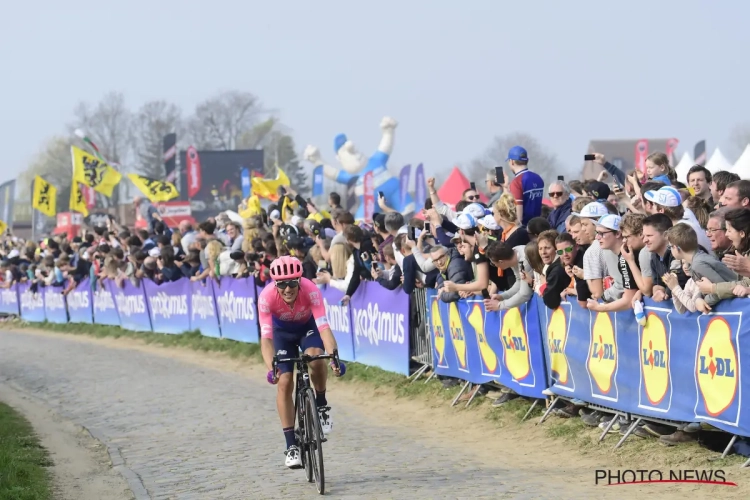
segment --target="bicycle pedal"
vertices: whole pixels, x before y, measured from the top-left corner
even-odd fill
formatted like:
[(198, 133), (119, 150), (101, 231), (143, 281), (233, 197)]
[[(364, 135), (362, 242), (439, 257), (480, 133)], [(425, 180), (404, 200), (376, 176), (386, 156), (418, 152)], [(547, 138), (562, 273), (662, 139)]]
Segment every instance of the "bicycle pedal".
[(321, 443), (325, 443), (327, 442), (327, 438), (325, 437), (324, 436), (321, 440)]

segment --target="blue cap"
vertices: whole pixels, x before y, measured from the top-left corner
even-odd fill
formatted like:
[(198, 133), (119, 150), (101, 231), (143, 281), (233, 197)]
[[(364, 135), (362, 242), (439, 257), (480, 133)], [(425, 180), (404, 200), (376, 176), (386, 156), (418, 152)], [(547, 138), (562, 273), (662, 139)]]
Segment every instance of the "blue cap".
[(347, 137), (346, 135), (342, 133), (337, 135), (334, 140), (334, 151), (337, 153), (343, 146), (347, 141)]
[(528, 161), (528, 156), (527, 152), (523, 147), (519, 146), (515, 146), (509, 150), (507, 161), (509, 160), (524, 161)]

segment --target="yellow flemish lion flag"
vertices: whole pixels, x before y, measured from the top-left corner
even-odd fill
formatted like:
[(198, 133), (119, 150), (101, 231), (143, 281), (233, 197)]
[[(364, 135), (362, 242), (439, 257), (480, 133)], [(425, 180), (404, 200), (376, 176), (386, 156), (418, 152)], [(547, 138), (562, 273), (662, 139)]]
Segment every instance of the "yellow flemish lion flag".
[(111, 197), (115, 186), (120, 182), (122, 175), (112, 167), (95, 156), (88, 153), (72, 145), (71, 150), (73, 165), (73, 179), (83, 184), (108, 197)]
[(174, 184), (164, 181), (156, 180), (134, 174), (128, 174), (127, 176), (140, 191), (152, 202), (164, 202), (169, 201), (179, 196), (179, 194)]
[(57, 188), (39, 176), (36, 176), (34, 181), (32, 207), (49, 217), (54, 217), (56, 214), (56, 202)]
[(71, 212), (76, 212), (80, 213), (85, 217), (87, 217), (89, 213), (85, 198), (84, 198), (82, 190), (80, 188), (80, 183), (76, 181), (72, 182), (71, 191), (70, 202), (69, 206)]
[(290, 180), (283, 170), (277, 167), (277, 175), (275, 179), (269, 179), (254, 177), (251, 179), (252, 191), (257, 196), (269, 199), (273, 201), (277, 201), (278, 197), (277, 193), (278, 187), (282, 186), (286, 187), (290, 186)]
[(0, 235), (4, 235), (6, 232), (8, 228), (7, 224), (3, 221), (0, 220)]

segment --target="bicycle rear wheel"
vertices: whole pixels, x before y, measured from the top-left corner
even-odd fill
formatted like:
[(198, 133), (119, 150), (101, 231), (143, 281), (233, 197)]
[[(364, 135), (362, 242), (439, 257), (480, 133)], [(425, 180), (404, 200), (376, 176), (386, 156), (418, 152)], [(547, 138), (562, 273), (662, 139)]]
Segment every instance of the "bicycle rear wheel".
[(315, 478), (317, 490), (321, 495), (325, 492), (325, 482), (322, 444), (323, 440), (322, 431), (318, 413), (312, 389), (308, 387), (307, 391), (308, 395), (305, 398), (305, 417), (306, 421), (305, 429), (307, 430), (309, 438), (308, 442), (309, 448), (309, 452), (308, 456)]

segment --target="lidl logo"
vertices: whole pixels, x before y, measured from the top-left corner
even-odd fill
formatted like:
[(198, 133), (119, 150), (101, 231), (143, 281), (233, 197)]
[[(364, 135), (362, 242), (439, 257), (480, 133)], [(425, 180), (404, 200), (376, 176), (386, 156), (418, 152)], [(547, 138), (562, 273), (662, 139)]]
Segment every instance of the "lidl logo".
[(431, 317), (432, 329), (434, 337), (434, 341), (433, 344), (437, 353), (438, 358), (437, 363), (438, 367), (449, 368), (445, 360), (445, 345), (446, 341), (445, 336), (445, 331), (440, 313), (439, 304), (438, 299), (432, 301), (431, 312)]
[(668, 393), (671, 385), (669, 366), (669, 345), (666, 327), (662, 319), (656, 313), (648, 312), (646, 326), (642, 329), (641, 338), (641, 373), (647, 399), (651, 405), (659, 405)]
[(470, 312), (467, 319), (469, 323), (475, 331), (480, 354), (485, 369), (482, 374), (494, 375), (498, 367), (497, 355), (488, 343), (485, 333), (484, 312), (479, 303), (474, 303), (471, 307)]
[(552, 314), (548, 322), (547, 335), (547, 343), (549, 351), (551, 376), (558, 383), (564, 385), (568, 383), (569, 375), (569, 368), (567, 358), (565, 354), (565, 349), (568, 331), (568, 326), (565, 311), (561, 308), (557, 308)]
[(531, 370), (530, 359), (528, 349), (528, 338), (524, 327), (523, 320), (520, 310), (516, 307), (508, 310), (504, 313), (501, 329), (501, 338), (504, 350), (504, 359), (506, 367), (516, 381), (521, 381), (527, 377)]
[(729, 324), (722, 316), (716, 316), (709, 322), (703, 334), (699, 345), (696, 366), (698, 387), (703, 397), (706, 414), (712, 417), (717, 417), (726, 411), (736, 399), (738, 388), (738, 375), (739, 369), (737, 353)]
[(617, 351), (613, 326), (610, 317), (607, 313), (596, 313), (596, 319), (591, 330), (590, 348), (588, 359), (588, 370), (599, 391), (604, 395), (608, 395), (612, 389), (617, 365)]
[(457, 358), (460, 370), (467, 371), (466, 348), (466, 344), (464, 331), (457, 305), (455, 302), (449, 303), (449, 325), (451, 341), (452, 341)]

